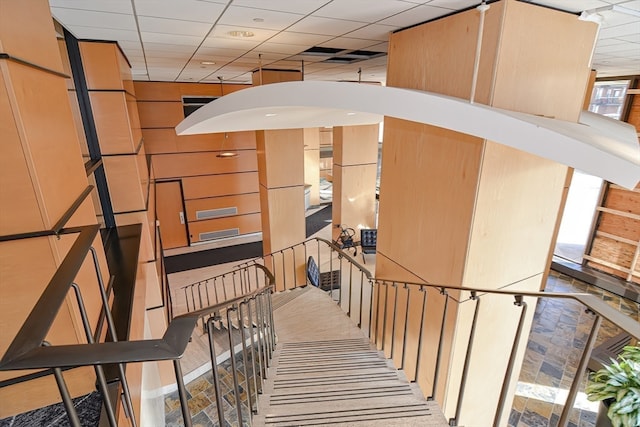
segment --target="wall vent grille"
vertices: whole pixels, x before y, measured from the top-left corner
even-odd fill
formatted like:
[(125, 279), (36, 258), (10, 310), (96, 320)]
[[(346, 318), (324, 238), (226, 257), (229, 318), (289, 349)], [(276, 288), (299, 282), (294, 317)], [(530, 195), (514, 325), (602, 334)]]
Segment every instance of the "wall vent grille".
[(239, 228), (231, 228), (233, 229), (222, 230), (209, 232), (199, 233), (199, 240), (201, 241), (217, 239), (235, 236), (239, 235)]
[(237, 215), (238, 211), (237, 207), (227, 207), (225, 208), (214, 209), (206, 210), (202, 210), (196, 211), (196, 219), (199, 220), (215, 218), (223, 217), (224, 216)]

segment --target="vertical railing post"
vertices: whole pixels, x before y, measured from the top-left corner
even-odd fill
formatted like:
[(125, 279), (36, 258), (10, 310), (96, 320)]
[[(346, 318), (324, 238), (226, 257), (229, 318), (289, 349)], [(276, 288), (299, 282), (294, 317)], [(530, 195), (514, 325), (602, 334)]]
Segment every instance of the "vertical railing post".
[(417, 350), (416, 361), (415, 376), (414, 381), (418, 382), (418, 376), (420, 369), (422, 361), (422, 353), (423, 337), (424, 325), (426, 314), (427, 291), (424, 286), (420, 286), (419, 290), (423, 295), (422, 305), (420, 326), (418, 338), (418, 346)]
[(391, 339), (391, 343), (390, 358), (393, 359), (395, 346), (395, 336), (397, 317), (398, 294), (398, 290), (396, 282), (392, 282), (392, 286), (394, 289), (394, 298), (393, 317), (392, 324)]
[[(256, 365), (256, 350), (255, 348), (256, 344), (254, 336), (253, 315), (251, 308), (251, 299), (247, 304), (247, 312), (249, 328), (251, 347), (251, 351), (252, 369), (254, 374), (253, 378), (254, 382), (254, 389), (256, 393), (256, 401), (257, 403), (258, 397), (258, 393), (260, 393), (262, 388), (262, 384), (260, 380), (260, 389), (259, 391), (257, 378), (258, 372)], [(258, 405), (256, 404), (255, 413), (257, 413), (258, 409)], [(262, 375), (261, 371), (259, 375)]]
[(522, 307), (519, 320), (506, 371), (502, 386), (499, 400), (494, 421), (494, 427), (499, 427), (499, 424), (506, 402), (507, 393), (513, 372), (516, 356), (524, 325), (525, 318), (527, 310), (527, 305), (522, 295), (514, 295), (515, 300), (514, 305), (518, 307)]
[(401, 365), (400, 369), (404, 369), (406, 358), (406, 348), (408, 329), (409, 304), (410, 302), (410, 288), (405, 282), (403, 289), (407, 289), (407, 297), (405, 309), (404, 330), (403, 338), (402, 353)]
[(575, 400), (582, 377), (586, 370), (591, 354), (593, 347), (595, 344), (599, 329), (601, 324), (602, 318), (596, 313), (589, 336), (586, 343), (574, 377), (562, 412), (558, 423), (558, 427), (566, 427), (569, 421), (569, 417), (574, 404)]
[(384, 351), (385, 350), (386, 338), (387, 320), (388, 310), (388, 295), (389, 287), (385, 280), (381, 283), (385, 286), (385, 300), (383, 313), (383, 317), (382, 340), (382, 351)]
[(190, 412), (188, 405), (187, 393), (185, 388), (183, 376), (181, 367), (179, 359), (175, 359), (173, 362), (176, 381), (183, 419), (184, 425), (186, 427), (192, 427), (192, 422)]
[(232, 327), (231, 328), (232, 321), (231, 316), (231, 312), (237, 310), (236, 306), (228, 308), (226, 313), (228, 326), (228, 334), (230, 350), (230, 355), (232, 374), (236, 407), (238, 419), (238, 425), (242, 426), (243, 424), (242, 420), (241, 399), (239, 388), (238, 374), (236, 365), (234, 343)]
[[(72, 399), (60, 368), (52, 368), (53, 372), (58, 388), (63, 404), (65, 408), (69, 423), (73, 427), (81, 427), (81, 424), (73, 403)], [(42, 341), (42, 346), (50, 346), (50, 343), (46, 341)]]
[(211, 359), (213, 383), (215, 393), (216, 405), (218, 416), (219, 425), (224, 427), (225, 423), (224, 410), (220, 385), (220, 381), (217, 364), (217, 358), (215, 348), (213, 332), (214, 328), (213, 324), (214, 322), (214, 318), (209, 318), (208, 323), (208, 328), (209, 346)]
[(361, 269), (360, 289), (360, 305), (359, 314), (358, 327), (362, 328), (362, 320), (363, 304), (363, 300), (364, 280), (364, 273)]
[(370, 280), (372, 279), (368, 279), (368, 283), (370, 287), (370, 291), (369, 312), (368, 333), (368, 338), (371, 339), (373, 326), (372, 324), (373, 320), (373, 312), (374, 290), (374, 283)]
[(436, 361), (434, 369), (434, 379), (431, 393), (427, 400), (434, 400), (437, 389), (438, 382), (441, 365), (444, 337), (444, 331), (445, 327), (448, 308), (448, 303), (449, 299), (448, 294), (445, 288), (441, 288), (440, 294), (444, 296), (444, 304), (439, 336), (438, 343)]
[[(246, 338), (244, 322), (244, 316), (242, 306), (247, 302), (242, 302), (238, 304), (238, 308), (237, 319), (239, 323), (241, 339), (242, 341), (242, 355), (246, 389), (248, 400), (248, 406), (250, 415), (254, 413), (254, 408), (252, 399), (252, 395), (249, 372), (248, 363), (247, 351), (246, 344)], [(253, 372), (252, 376), (256, 374)]]
[(480, 300), (475, 291), (471, 291), (471, 295), (470, 300), (475, 300), (476, 302), (467, 348), (464, 363), (461, 380), (454, 417), (449, 420), (449, 426), (456, 426), (460, 415), (461, 408), (463, 403), (471, 357), (477, 324), (480, 304)]

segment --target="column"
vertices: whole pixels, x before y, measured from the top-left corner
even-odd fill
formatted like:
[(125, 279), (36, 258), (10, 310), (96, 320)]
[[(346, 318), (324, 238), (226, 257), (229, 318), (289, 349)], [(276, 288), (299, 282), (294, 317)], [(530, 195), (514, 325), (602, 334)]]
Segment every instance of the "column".
[[(383, 151), (376, 276), (384, 278), (453, 285), (445, 330), (441, 372), (434, 395), (449, 418), (455, 418), (462, 373), (476, 301), (470, 300), (465, 287), (539, 291), (561, 201), (567, 168), (563, 165), (481, 139), (438, 128), (386, 118)], [(426, 90), (501, 108), (577, 121), (590, 73), (590, 58), (597, 31), (596, 24), (580, 21), (574, 15), (511, 0), (492, 3), (485, 17), (477, 75), (474, 79), (480, 11), (473, 9), (390, 35), (387, 85)], [(458, 425), (477, 426), (492, 425), (520, 311), (513, 303), (513, 298), (482, 295), (464, 399), (458, 418)], [(387, 310), (399, 320), (392, 343), (390, 328), (382, 332), (388, 356), (393, 348), (396, 367), (403, 359), (403, 337), (407, 337), (405, 370), (409, 379), (415, 379), (427, 396), (434, 384), (433, 371), (444, 298), (435, 291), (429, 291), (424, 330), (420, 331), (422, 295), (398, 287), (388, 293), (392, 304), (397, 294), (397, 314), (389, 304)], [(521, 366), (527, 333), (520, 342), (516, 366)], [(528, 301), (530, 305), (524, 331), (528, 331), (536, 301)], [(420, 363), (416, 365), (418, 334), (423, 338)], [(512, 398), (517, 378), (517, 372), (508, 386)], [(409, 314), (404, 322), (408, 297)], [(500, 424), (506, 425), (507, 410)]]

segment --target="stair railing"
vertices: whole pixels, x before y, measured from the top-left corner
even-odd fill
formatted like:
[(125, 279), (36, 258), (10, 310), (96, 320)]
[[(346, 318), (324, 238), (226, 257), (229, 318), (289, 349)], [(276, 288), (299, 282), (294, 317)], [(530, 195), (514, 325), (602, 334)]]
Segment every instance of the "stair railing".
[[(607, 320), (619, 329), (640, 341), (640, 323), (614, 309), (593, 295), (580, 293), (559, 293), (475, 288), (427, 283), (416, 283), (376, 278), (352, 257), (331, 242), (320, 238), (312, 238), (303, 242), (238, 265), (241, 269), (255, 264), (264, 265), (275, 275), (279, 291), (307, 285), (307, 279), (300, 277), (301, 256), (317, 256), (317, 264), (321, 272), (332, 272), (336, 267), (341, 273), (341, 285), (331, 288), (329, 292), (343, 310), (369, 337), (372, 342), (390, 358), (394, 360), (398, 369), (405, 369), (410, 363), (412, 372), (405, 372), (410, 381), (415, 382), (427, 376), (432, 378), (429, 390), (423, 391), (428, 399), (435, 399), (439, 384), (442, 380), (442, 363), (445, 352), (446, 320), (451, 307), (466, 302), (474, 304), (465, 354), (460, 376), (460, 385), (453, 414), (449, 421), (450, 425), (455, 426), (459, 423), (473, 356), (480, 350), (475, 346), (477, 339), (477, 327), (481, 318), (481, 301), (497, 295), (506, 296), (519, 311), (516, 315), (518, 320), (512, 338), (512, 344), (496, 409), (493, 424), (497, 427), (507, 406), (508, 385), (519, 370), (516, 366), (517, 357), (522, 341), (529, 306), (535, 307), (540, 299), (556, 300), (561, 299), (574, 301), (593, 317), (589, 334), (581, 353), (576, 372), (571, 383), (558, 425), (564, 427), (568, 425), (571, 412), (603, 319)], [(409, 304), (417, 304), (420, 308), (418, 319), (411, 319), (417, 331), (417, 343), (408, 340)], [(435, 361), (432, 366), (423, 366), (427, 332), (430, 337), (428, 342), (435, 346)], [(428, 299), (441, 298), (437, 313), (431, 313), (428, 307)], [(426, 322), (430, 318), (439, 317), (439, 322)], [(407, 348), (410, 343), (413, 349)]]
[[(94, 263), (96, 259), (91, 246), (100, 228), (95, 225), (62, 230), (61, 234), (79, 233), (74, 243), (11, 343), (0, 361), (0, 371), (42, 369), (54, 374), (71, 426), (81, 426), (63, 375), (63, 370), (84, 366), (94, 366), (98, 380), (98, 386), (103, 397), (110, 426), (117, 426), (117, 421), (111, 405), (102, 369), (104, 365), (113, 364), (118, 365), (123, 388), (129, 394), (124, 369), (127, 363), (169, 360), (173, 362), (184, 425), (188, 427), (192, 425), (180, 361), (197, 323), (205, 317), (210, 324), (217, 320), (216, 313), (226, 312), (228, 325), (232, 323), (233, 312), (237, 312), (236, 325), (242, 331), (240, 348), (244, 362), (244, 379), (251, 412), (256, 412), (259, 389), (258, 378), (264, 378), (275, 346), (271, 298), (275, 279), (268, 270), (258, 264), (254, 266), (257, 278), (261, 272), (260, 286), (248, 286), (248, 291), (228, 300), (174, 317), (161, 339), (134, 341), (117, 341), (103, 283), (96, 263), (96, 272), (101, 288), (102, 301), (108, 327), (114, 339), (110, 342), (95, 342), (89, 323), (79, 286), (75, 283), (77, 274), (91, 250)], [(47, 342), (47, 335), (68, 292), (73, 287), (86, 336), (87, 343), (60, 345)], [(242, 424), (241, 404), (238, 373), (234, 365), (232, 374), (235, 387), (239, 423)], [(225, 425), (218, 377), (215, 381), (220, 425)], [(132, 425), (136, 426), (130, 396), (125, 396), (125, 410), (131, 421)], [(212, 327), (210, 327), (210, 348), (214, 373), (217, 361)], [(231, 360), (235, 363), (234, 335), (229, 327), (229, 336)], [(245, 339), (244, 330), (249, 330), (250, 340)], [(249, 366), (253, 371), (251, 376), (248, 371)]]

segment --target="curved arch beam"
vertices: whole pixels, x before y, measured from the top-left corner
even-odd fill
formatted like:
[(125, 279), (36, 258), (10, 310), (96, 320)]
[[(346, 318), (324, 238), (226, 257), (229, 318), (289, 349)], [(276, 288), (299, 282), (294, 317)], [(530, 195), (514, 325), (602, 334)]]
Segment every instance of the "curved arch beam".
[(640, 151), (634, 126), (584, 113), (580, 124), (495, 108), (452, 97), (421, 91), (374, 85), (340, 82), (302, 81), (278, 83), (254, 87), (231, 93), (202, 107), (182, 121), (175, 129), (178, 135), (249, 130), (339, 126), (379, 123), (386, 116), (422, 123), (456, 131), (496, 142), (558, 162), (600, 177), (628, 188), (634, 188), (640, 179)]

